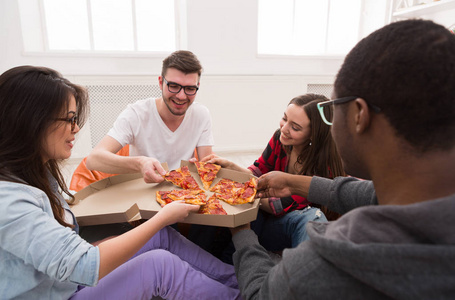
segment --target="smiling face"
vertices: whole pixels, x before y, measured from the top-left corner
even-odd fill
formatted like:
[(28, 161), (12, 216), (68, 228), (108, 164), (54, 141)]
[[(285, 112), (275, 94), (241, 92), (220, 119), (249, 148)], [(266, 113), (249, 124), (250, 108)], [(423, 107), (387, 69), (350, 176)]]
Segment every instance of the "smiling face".
[[(59, 160), (66, 159), (70, 157), (73, 146), (73, 142), (75, 139), (75, 134), (80, 130), (77, 124), (75, 124), (74, 130), (71, 130), (71, 122), (64, 120), (56, 120), (54, 124), (49, 127), (47, 131), (47, 136), (44, 147), (43, 161), (46, 162), (51, 159)], [(77, 113), (76, 102), (75, 98), (71, 94), (70, 98), (68, 110), (58, 118), (66, 119), (70, 119)]]
[[(183, 88), (177, 93), (170, 93), (168, 87), (162, 76), (159, 80), (162, 93), (162, 97), (164, 102), (169, 110), (173, 115), (180, 116), (184, 115), (191, 104), (194, 102), (196, 95), (186, 95)], [(178, 84), (182, 86), (199, 86), (199, 75), (196, 73), (185, 74), (182, 72), (174, 68), (169, 68), (166, 72), (165, 78), (168, 83), (174, 83)]]
[(294, 104), (290, 104), (286, 109), (283, 117), (280, 122), (280, 128), (281, 132), (280, 141), (283, 145), (297, 147), (307, 145), (310, 141), (310, 133), (311, 135), (310, 121), (303, 107), (298, 106)]

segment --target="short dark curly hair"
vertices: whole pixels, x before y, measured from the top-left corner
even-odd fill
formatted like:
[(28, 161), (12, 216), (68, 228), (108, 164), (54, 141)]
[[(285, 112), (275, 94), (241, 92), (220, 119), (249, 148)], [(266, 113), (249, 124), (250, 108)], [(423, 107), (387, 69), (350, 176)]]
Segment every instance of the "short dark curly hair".
[(337, 97), (356, 96), (363, 98), (369, 103), (379, 106), (387, 119), (398, 135), (406, 141), (416, 150), (422, 153), (433, 149), (446, 150), (451, 149), (455, 143), (455, 36), (448, 30), (442, 26), (428, 20), (418, 20), (414, 19), (392, 23), (374, 32), (362, 40), (350, 51), (336, 77), (334, 89)]

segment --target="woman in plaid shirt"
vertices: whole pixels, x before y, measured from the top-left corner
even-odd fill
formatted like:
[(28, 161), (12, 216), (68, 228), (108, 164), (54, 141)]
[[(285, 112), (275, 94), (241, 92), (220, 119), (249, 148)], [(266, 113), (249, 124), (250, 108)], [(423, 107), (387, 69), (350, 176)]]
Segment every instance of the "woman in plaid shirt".
[[(202, 161), (219, 164), (223, 167), (252, 174), (258, 177), (272, 171), (282, 171), (287, 173), (332, 178), (339, 176), (345, 176), (342, 163), (330, 132), (330, 127), (323, 122), (319, 115), (317, 103), (328, 100), (325, 96), (314, 94), (305, 94), (292, 99), (288, 105), (280, 122), (280, 128), (274, 134), (260, 157), (248, 169), (213, 154), (202, 159)], [(337, 218), (337, 214), (331, 212), (324, 208), (311, 207), (307, 199), (300, 196), (294, 195), (289, 197), (261, 199), (261, 210), (256, 221), (251, 224), (257, 234), (262, 245), (270, 251), (280, 251), (284, 248), (294, 247), (308, 238), (305, 227), (307, 221), (325, 221)], [(326, 114), (332, 114), (331, 110), (327, 110)]]

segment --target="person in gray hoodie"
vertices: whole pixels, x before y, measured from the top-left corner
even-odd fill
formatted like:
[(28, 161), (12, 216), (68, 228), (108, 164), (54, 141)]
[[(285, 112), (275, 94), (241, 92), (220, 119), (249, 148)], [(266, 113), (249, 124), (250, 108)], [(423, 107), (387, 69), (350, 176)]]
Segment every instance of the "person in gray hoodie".
[(332, 125), (332, 134), (348, 174), (369, 180), (359, 180), (355, 178), (337, 178), (333, 180), (272, 172), (259, 178), (258, 197), (280, 197), (296, 194), (307, 196), (310, 202), (325, 204), (329, 208), (344, 215), (336, 221), (325, 223), (311, 222), (306, 226), (310, 239), (300, 244), (297, 248), (284, 250), (281, 261), (275, 264), (247, 225), (232, 229), (235, 248), (234, 264), (242, 296), (246, 299), (455, 299), (455, 68), (455, 36), (442, 26), (427, 20), (406, 20), (390, 24), (374, 32), (362, 40), (350, 51), (337, 75), (334, 86), (334, 100), (320, 104), (321, 117), (325, 118), (323, 111), (329, 104), (334, 106), (333, 120), (324, 120)]

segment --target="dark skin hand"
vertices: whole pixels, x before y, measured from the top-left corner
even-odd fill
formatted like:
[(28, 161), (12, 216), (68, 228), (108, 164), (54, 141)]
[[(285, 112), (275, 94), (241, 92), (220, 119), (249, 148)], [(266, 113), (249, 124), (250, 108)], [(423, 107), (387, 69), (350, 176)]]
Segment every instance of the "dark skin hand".
[(299, 175), (295, 175), (283, 172), (277, 171), (272, 171), (261, 176), (258, 180), (257, 193), (257, 197), (263, 198), (276, 197), (280, 198), (295, 195), (306, 197), (308, 196), (309, 187), (312, 177), (308, 176)]
[[(307, 197), (310, 183), (312, 177), (308, 176), (296, 175), (278, 171), (273, 171), (268, 173), (261, 176), (258, 180), (257, 192), (256, 197), (260, 198), (279, 197), (284, 197), (292, 195), (299, 195)], [(230, 229), (233, 236), (238, 232), (242, 230), (251, 229), (250, 223)]]

